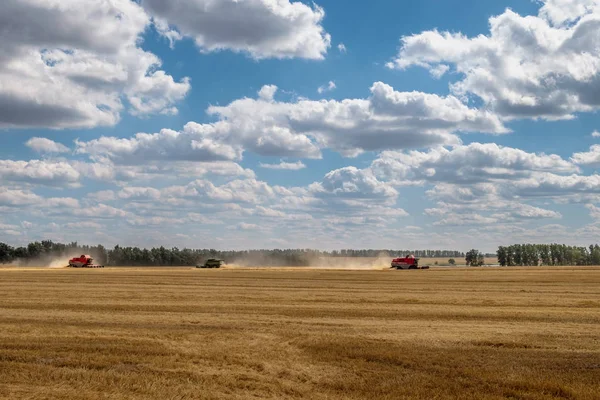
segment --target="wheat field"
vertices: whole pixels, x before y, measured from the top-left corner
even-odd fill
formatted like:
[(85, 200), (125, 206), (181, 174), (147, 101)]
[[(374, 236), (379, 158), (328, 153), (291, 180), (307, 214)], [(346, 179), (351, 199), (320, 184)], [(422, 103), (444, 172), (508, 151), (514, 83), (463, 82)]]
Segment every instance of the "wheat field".
[(500, 268), (348, 271), (316, 269), (237, 269), (205, 270), (186, 268), (113, 268), (94, 270), (0, 268), (0, 398), (5, 399), (488, 399), (600, 399), (600, 268)]

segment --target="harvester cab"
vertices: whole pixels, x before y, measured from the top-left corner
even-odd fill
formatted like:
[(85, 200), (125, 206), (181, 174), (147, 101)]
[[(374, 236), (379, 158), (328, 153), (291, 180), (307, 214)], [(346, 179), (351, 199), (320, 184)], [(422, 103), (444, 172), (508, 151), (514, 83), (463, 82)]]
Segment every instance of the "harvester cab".
[(93, 258), (89, 255), (81, 255), (80, 257), (76, 257), (69, 260), (69, 267), (74, 268), (104, 268), (104, 266), (96, 265), (93, 262)]

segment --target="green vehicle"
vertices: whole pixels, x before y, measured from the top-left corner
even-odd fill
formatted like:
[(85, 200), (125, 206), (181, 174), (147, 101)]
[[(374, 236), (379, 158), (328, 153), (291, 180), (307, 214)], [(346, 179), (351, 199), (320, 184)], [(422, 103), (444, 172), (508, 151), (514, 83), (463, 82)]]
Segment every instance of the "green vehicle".
[(214, 259), (207, 259), (204, 264), (200, 265), (197, 265), (196, 268), (219, 268), (224, 264), (224, 260)]

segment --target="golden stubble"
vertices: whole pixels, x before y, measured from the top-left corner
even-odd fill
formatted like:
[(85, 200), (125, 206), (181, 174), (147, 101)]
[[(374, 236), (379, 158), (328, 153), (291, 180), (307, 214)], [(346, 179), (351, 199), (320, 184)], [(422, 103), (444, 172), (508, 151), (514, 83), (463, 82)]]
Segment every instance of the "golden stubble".
[(196, 399), (295, 398), (328, 399), (501, 399), (600, 398), (600, 268), (519, 268), (435, 269), (423, 271), (346, 271), (319, 269), (275, 269), (107, 268), (102, 270), (14, 269), (0, 269), (0, 399)]

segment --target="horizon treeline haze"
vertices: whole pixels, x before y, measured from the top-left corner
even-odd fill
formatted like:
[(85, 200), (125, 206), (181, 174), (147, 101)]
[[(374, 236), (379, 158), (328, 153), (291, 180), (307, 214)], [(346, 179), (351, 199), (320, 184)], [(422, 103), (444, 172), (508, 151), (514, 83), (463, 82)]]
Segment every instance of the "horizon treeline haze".
[[(347, 249), (328, 251), (324, 251), (309, 249), (267, 249), (226, 251), (213, 249), (199, 249), (154, 247), (150, 249), (135, 247), (122, 247), (118, 245), (112, 249), (108, 249), (102, 245), (81, 245), (76, 242), (66, 244), (54, 242), (50, 240), (46, 240), (39, 242), (32, 242), (26, 246), (14, 247), (4, 243), (0, 243), (0, 263), (15, 263), (19, 265), (34, 265), (64, 258), (66, 266), (69, 258), (83, 254), (88, 254), (94, 257), (96, 263), (111, 266), (192, 266), (203, 262), (209, 258), (218, 258), (230, 262), (242, 262), (247, 265), (265, 265), (298, 266), (307, 265), (322, 257), (398, 257), (410, 254), (423, 258), (432, 257), (464, 258), (465, 252), (453, 250), (405, 250), (373, 249), (363, 250)], [(490, 253), (485, 256), (496, 256)]]

